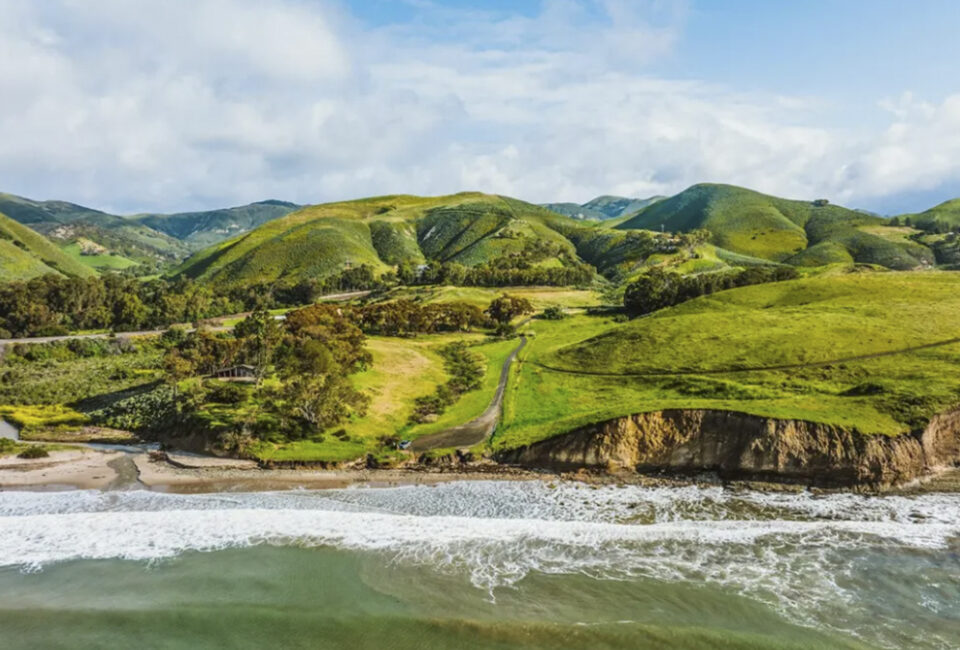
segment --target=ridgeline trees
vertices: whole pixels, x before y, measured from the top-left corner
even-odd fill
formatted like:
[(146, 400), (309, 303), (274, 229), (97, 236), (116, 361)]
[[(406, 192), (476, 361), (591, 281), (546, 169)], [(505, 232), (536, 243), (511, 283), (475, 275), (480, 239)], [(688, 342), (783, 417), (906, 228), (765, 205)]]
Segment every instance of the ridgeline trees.
[(634, 315), (642, 315), (690, 300), (699, 296), (737, 287), (796, 279), (800, 276), (796, 268), (783, 266), (757, 266), (734, 272), (705, 273), (685, 276), (656, 267), (649, 270), (627, 286), (624, 295), (624, 306), (628, 312)]
[(112, 274), (97, 278), (71, 278), (49, 275), (22, 282), (0, 284), (0, 337), (17, 337), (59, 335), (75, 330), (106, 329), (129, 331), (198, 320), (239, 311), (242, 306), (224, 296), (216, 296), (211, 289), (186, 279), (171, 282), (161, 279), (145, 282), (132, 278)]

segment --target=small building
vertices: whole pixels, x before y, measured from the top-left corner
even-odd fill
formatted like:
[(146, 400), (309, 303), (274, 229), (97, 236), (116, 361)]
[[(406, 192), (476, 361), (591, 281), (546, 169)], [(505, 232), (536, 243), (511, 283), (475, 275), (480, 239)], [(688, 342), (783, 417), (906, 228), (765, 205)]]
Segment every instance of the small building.
[(208, 377), (225, 381), (244, 382), (252, 382), (256, 381), (255, 367), (248, 365), (238, 365), (219, 369)]

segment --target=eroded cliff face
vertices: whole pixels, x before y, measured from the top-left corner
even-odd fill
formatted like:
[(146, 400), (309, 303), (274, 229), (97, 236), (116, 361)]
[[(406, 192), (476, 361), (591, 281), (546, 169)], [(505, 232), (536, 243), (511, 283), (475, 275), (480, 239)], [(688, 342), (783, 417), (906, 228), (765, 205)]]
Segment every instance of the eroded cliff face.
[(822, 486), (890, 486), (907, 481), (960, 462), (960, 409), (934, 417), (922, 433), (895, 437), (867, 435), (834, 426), (794, 420), (780, 420), (734, 412), (711, 410), (674, 410), (637, 414), (586, 427), (527, 447), (498, 454), (498, 461), (530, 467), (567, 471), (582, 468), (605, 469), (615, 468), (686, 473), (713, 471), (728, 479), (749, 478), (807, 483)]

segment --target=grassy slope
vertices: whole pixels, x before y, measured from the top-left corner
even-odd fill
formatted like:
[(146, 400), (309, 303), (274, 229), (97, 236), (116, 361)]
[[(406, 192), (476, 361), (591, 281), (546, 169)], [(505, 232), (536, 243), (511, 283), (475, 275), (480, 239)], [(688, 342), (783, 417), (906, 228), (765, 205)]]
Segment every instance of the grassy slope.
[(918, 228), (923, 229), (930, 229), (936, 224), (944, 224), (951, 227), (960, 226), (960, 199), (952, 199), (918, 214), (900, 215), (901, 222), (906, 218), (910, 218), (913, 225)]
[(634, 214), (649, 205), (666, 197), (656, 196), (644, 199), (634, 199), (617, 196), (604, 195), (595, 198), (583, 204), (569, 203), (549, 203), (542, 206), (560, 214), (574, 218), (581, 219), (610, 220)]
[(644, 228), (658, 230), (662, 227), (669, 231), (684, 232), (700, 228), (709, 230), (712, 234), (712, 243), (733, 252), (774, 261), (805, 265), (852, 261), (882, 264), (891, 268), (906, 269), (934, 261), (931, 252), (923, 246), (910, 242), (896, 242), (861, 230), (859, 226), (883, 224), (881, 218), (833, 205), (817, 206), (810, 202), (787, 200), (728, 185), (699, 184), (675, 196), (651, 205), (617, 227), (621, 229)]
[(537, 309), (542, 309), (552, 305), (574, 308), (591, 306), (599, 304), (599, 296), (595, 291), (552, 287), (509, 287), (495, 288), (440, 286), (426, 286), (424, 287), (400, 287), (389, 292), (382, 297), (383, 301), (406, 299), (426, 303), (440, 303), (463, 302), (483, 308), (487, 307), (493, 299), (505, 293), (514, 296), (526, 298)]
[(425, 260), (454, 261), (469, 265), (481, 263), (522, 248), (524, 236), (552, 241), (572, 253), (574, 247), (554, 229), (570, 221), (545, 209), (503, 197), (473, 193), (464, 193), (445, 197), (388, 196), (308, 207), (263, 225), (253, 231), (199, 252), (180, 267), (178, 273), (223, 284), (238, 284), (254, 280), (294, 282), (300, 279), (329, 275), (348, 264), (368, 264), (379, 273), (400, 261), (419, 262)]
[[(790, 282), (735, 289), (699, 299), (620, 326), (603, 318), (582, 316), (555, 323), (531, 323), (536, 333), (507, 395), (504, 426), (494, 443), (497, 447), (514, 447), (625, 414), (669, 408), (719, 408), (769, 416), (838, 424), (870, 433), (896, 435), (921, 426), (931, 415), (960, 402), (960, 345), (956, 344), (891, 356), (787, 370), (730, 371), (784, 364), (806, 364), (894, 350), (960, 336), (960, 325), (954, 317), (960, 308), (960, 277), (945, 273), (824, 275)], [(645, 376), (607, 377), (557, 373), (538, 366), (531, 361), (578, 371), (651, 373)]]
[[(409, 339), (373, 337), (367, 341), (374, 360), (372, 367), (354, 377), (355, 385), (372, 397), (367, 414), (345, 424), (344, 428), (349, 438), (344, 441), (328, 433), (322, 440), (306, 440), (277, 445), (264, 442), (255, 451), (255, 455), (263, 460), (341, 462), (353, 460), (378, 449), (378, 438), (394, 435), (405, 438), (414, 438), (467, 422), (481, 414), (493, 397), (502, 364), (511, 349), (517, 345), (515, 341), (484, 342), (483, 336), (478, 334), (446, 334)], [(416, 398), (430, 394), (447, 379), (442, 360), (437, 351), (441, 346), (457, 340), (465, 340), (477, 344), (470, 348), (485, 358), (487, 369), (482, 387), (465, 395), (434, 423), (411, 426), (407, 423)]]
[(137, 265), (137, 262), (128, 258), (118, 255), (107, 254), (85, 255), (82, 252), (82, 246), (75, 242), (61, 247), (61, 250), (78, 262), (96, 270), (120, 270)]
[(66, 275), (84, 277), (96, 275), (94, 270), (80, 263), (64, 253), (41, 235), (0, 213), (0, 280), (21, 280), (46, 274), (59, 272)]
[(295, 204), (281, 201), (264, 201), (236, 207), (205, 211), (168, 214), (154, 214), (138, 215), (133, 218), (146, 226), (184, 242), (194, 250), (209, 246), (257, 227), (271, 220), (285, 216), (300, 207)]
[(68, 244), (73, 243), (79, 238), (87, 238), (108, 249), (112, 253), (140, 261), (159, 259), (176, 260), (184, 258), (190, 252), (185, 245), (170, 236), (125, 218), (71, 203), (60, 201), (36, 201), (0, 192), (0, 212), (54, 240)]

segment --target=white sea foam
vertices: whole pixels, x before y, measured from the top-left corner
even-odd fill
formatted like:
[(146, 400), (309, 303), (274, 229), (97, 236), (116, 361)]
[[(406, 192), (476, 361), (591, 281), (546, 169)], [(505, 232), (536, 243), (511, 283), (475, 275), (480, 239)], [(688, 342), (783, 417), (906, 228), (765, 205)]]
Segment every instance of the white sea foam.
[[(737, 493), (717, 488), (590, 487), (573, 483), (475, 482), (426, 487), (193, 495), (173, 495), (142, 491), (120, 492), (0, 493), (0, 566), (35, 568), (70, 559), (155, 560), (193, 551), (210, 551), (263, 544), (332, 547), (387, 554), (392, 559), (429, 566), (437, 570), (466, 573), (478, 587), (490, 590), (515, 584), (530, 572), (583, 574), (620, 579), (640, 577), (714, 583), (770, 604), (795, 621), (844, 628), (848, 617), (867, 614), (869, 605), (859, 591), (870, 581), (876, 558), (886, 568), (883, 579), (893, 583), (924, 570), (943, 577), (939, 585), (919, 587), (913, 616), (938, 613), (960, 594), (960, 565), (954, 552), (960, 532), (960, 496), (930, 495), (911, 497), (870, 497), (843, 495)], [(882, 624), (897, 627), (899, 619)]]

